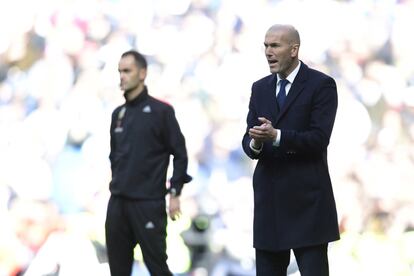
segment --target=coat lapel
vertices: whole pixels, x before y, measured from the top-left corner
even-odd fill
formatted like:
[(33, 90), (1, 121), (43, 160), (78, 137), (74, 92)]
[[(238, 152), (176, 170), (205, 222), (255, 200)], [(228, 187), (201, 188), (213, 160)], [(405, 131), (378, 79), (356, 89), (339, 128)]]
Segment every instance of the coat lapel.
[(270, 94), (265, 98), (270, 99), (267, 104), (269, 112), (271, 115), (272, 116), (271, 121), (274, 122), (276, 118), (278, 113), (279, 113), (279, 109), (276, 96), (276, 88), (277, 78), (276, 74), (271, 74), (273, 75), (269, 78), (267, 92), (268, 93)]
[(274, 124), (277, 124), (281, 118), (285, 115), (288, 110), (290, 106), (294, 101), (302, 92), (304, 90), (307, 77), (306, 73), (308, 69), (308, 67), (302, 62), (298, 73), (295, 78), (294, 82), (293, 82), (285, 101), (285, 102), (282, 108), (278, 113)]

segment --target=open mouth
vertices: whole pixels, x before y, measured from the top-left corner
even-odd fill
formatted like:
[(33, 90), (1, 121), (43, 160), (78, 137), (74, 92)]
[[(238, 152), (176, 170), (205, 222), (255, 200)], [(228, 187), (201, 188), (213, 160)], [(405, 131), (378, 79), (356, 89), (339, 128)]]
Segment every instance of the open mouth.
[(268, 64), (271, 66), (276, 64), (278, 61), (276, 60), (268, 60)]

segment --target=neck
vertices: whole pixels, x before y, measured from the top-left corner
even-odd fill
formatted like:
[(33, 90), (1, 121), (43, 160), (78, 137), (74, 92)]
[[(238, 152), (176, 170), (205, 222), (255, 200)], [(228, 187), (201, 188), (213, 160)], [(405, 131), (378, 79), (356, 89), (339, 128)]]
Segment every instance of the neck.
[(297, 59), (295, 59), (290, 67), (288, 71), (281, 73), (279, 73), (279, 76), (283, 79), (287, 78), (295, 69), (298, 65), (299, 64), (299, 60)]
[(125, 98), (128, 102), (133, 100), (139, 96), (144, 90), (145, 85), (140, 85), (135, 88), (135, 89), (127, 91), (126, 90), (124, 94)]

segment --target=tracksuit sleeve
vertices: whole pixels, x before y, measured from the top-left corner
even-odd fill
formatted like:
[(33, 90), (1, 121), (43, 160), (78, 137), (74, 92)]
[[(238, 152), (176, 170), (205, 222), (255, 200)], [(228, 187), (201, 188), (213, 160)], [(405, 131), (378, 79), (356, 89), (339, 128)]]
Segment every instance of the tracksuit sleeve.
[(178, 122), (175, 116), (174, 108), (173, 110), (172, 106), (167, 112), (166, 117), (166, 131), (167, 129), (166, 138), (170, 153), (173, 155), (173, 174), (170, 180), (170, 189), (173, 188), (176, 190), (176, 195), (180, 195), (184, 184), (190, 182), (193, 178), (187, 174), (188, 160), (187, 152), (186, 148), (185, 139), (182, 133)]

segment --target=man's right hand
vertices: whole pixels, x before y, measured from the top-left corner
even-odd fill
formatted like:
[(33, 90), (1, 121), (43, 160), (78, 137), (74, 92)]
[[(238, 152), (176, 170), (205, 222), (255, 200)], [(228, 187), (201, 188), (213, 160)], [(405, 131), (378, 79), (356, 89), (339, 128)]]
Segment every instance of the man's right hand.
[(273, 128), (272, 123), (271, 121), (263, 117), (259, 117), (258, 119), (262, 124), (259, 126), (255, 126), (249, 129), (249, 136), (254, 140), (253, 144), (254, 143), (253, 147), (256, 148), (261, 148), (261, 144), (266, 141), (275, 141), (277, 137), (277, 132), (275, 128)]

